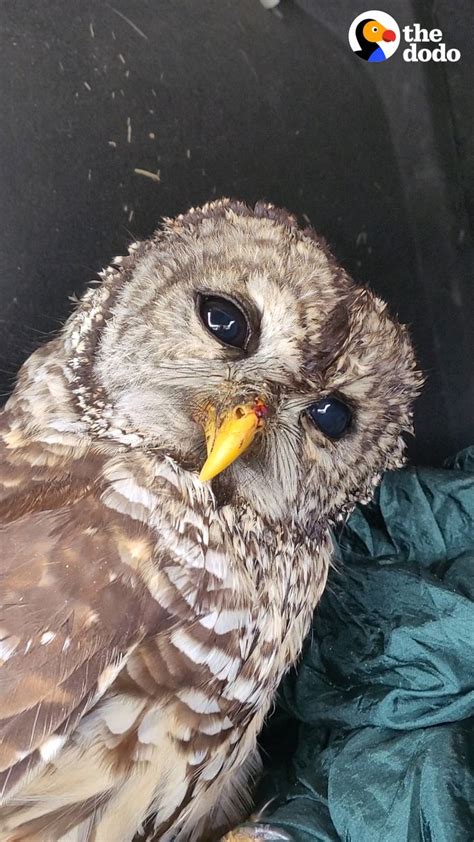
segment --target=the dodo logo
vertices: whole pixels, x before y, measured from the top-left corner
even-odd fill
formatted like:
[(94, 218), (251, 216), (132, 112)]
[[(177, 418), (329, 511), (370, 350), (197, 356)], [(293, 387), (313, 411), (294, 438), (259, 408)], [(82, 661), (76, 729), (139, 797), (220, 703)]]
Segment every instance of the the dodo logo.
[(397, 49), (400, 43), (400, 30), (397, 23), (391, 15), (379, 10), (371, 10), (358, 15), (353, 22), (349, 30), (349, 42), (352, 49), (361, 59), (370, 62), (381, 62), (391, 57)]
[(401, 33), (396, 21), (391, 15), (379, 10), (371, 10), (358, 15), (352, 23), (349, 30), (349, 43), (355, 54), (365, 61), (373, 63), (385, 61), (395, 53), (402, 39), (405, 45), (401, 52), (402, 57), (405, 62), (458, 62), (461, 57), (461, 51), (455, 47), (449, 47), (443, 41), (443, 31), (438, 28), (428, 29), (417, 22), (404, 26)]

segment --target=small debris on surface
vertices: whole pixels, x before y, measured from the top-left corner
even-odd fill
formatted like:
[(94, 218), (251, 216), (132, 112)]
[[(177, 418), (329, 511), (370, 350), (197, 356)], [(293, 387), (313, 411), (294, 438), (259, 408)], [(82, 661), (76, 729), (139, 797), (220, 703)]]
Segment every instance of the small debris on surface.
[(191, 149), (188, 148), (186, 151), (186, 155), (187, 159), (190, 159), (191, 157)]
[(90, 92), (92, 91), (90, 84), (86, 81), (83, 82), (85, 88)]
[(118, 56), (119, 59), (125, 66), (126, 62), (126, 61), (123, 55), (124, 54), (119, 53)]
[(92, 22), (90, 22), (89, 25), (89, 29), (92, 40), (93, 39), (95, 38), (95, 32), (94, 27)]
[(279, 4), (280, 0), (260, 0), (261, 3), (265, 9), (272, 9), (276, 7)]
[(139, 36), (146, 40), (149, 40), (147, 35), (131, 20), (125, 15), (121, 12), (115, 8), (111, 6), (111, 10), (118, 16), (128, 24)]
[(127, 143), (131, 144), (132, 137), (132, 133), (131, 118), (127, 116)]
[(111, 140), (109, 140), (108, 143), (108, 145), (114, 148), (118, 147), (117, 146), (117, 143), (115, 141)]
[(153, 140), (154, 140), (156, 136), (154, 132), (149, 132), (148, 137)]
[(156, 182), (161, 182), (161, 172), (159, 169), (156, 173), (140, 168), (134, 168), (134, 173), (148, 178)]

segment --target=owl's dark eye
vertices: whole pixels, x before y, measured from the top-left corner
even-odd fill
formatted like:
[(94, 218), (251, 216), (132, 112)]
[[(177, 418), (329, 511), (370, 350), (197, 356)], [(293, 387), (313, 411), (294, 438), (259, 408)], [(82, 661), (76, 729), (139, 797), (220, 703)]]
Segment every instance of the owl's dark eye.
[(308, 414), (314, 424), (320, 429), (323, 434), (332, 439), (340, 439), (347, 431), (351, 425), (352, 417), (351, 409), (339, 399), (330, 395), (310, 405), (308, 409)]
[(206, 328), (212, 335), (225, 344), (245, 350), (250, 333), (248, 320), (245, 314), (237, 304), (227, 298), (210, 295), (201, 295), (198, 303), (200, 316)]

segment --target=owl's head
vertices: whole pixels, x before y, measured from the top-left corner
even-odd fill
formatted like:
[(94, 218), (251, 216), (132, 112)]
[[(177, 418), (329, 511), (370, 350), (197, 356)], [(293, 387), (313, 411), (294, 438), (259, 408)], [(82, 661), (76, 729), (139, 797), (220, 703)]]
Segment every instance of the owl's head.
[(403, 451), (402, 432), (411, 429), (411, 404), (421, 384), (407, 332), (387, 312), (385, 304), (366, 289), (356, 286), (336, 263), (322, 240), (310, 229), (301, 230), (292, 215), (260, 202), (253, 210), (238, 202), (222, 200), (167, 221), (152, 240), (133, 246), (129, 257), (115, 263), (104, 275), (101, 288), (88, 292), (65, 330), (73, 385), (85, 416), (97, 436), (115, 437), (122, 444), (168, 454), (186, 470), (198, 472), (203, 482), (211, 483), (218, 502), (249, 504), (269, 519), (300, 518), (307, 523), (333, 518), (370, 494), (382, 470), (400, 465)]

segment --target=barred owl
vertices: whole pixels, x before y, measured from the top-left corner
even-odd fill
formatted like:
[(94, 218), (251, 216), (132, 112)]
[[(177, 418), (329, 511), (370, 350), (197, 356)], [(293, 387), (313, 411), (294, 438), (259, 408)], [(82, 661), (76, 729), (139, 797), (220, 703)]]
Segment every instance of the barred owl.
[(411, 404), (421, 384), (408, 335), (373, 293), (354, 284), (311, 228), (301, 229), (292, 215), (260, 202), (254, 208), (224, 199), (166, 221), (150, 240), (131, 244), (128, 256), (115, 259), (83, 297), (57, 337), (30, 355), (0, 418), (1, 615), (0, 620), (0, 841), (127, 842), (134, 839), (193, 840), (220, 838), (250, 813), (252, 786), (259, 769), (257, 738), (283, 674), (297, 659), (331, 564), (331, 525), (371, 494), (382, 471), (402, 464), (403, 432), (411, 428)]

